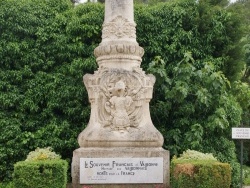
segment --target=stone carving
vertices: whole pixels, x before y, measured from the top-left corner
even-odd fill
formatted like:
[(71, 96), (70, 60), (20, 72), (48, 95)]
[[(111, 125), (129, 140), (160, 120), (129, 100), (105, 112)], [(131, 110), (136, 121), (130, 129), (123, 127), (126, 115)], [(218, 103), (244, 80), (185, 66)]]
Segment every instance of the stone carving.
[(93, 75), (89, 74), (85, 75), (83, 79), (88, 92), (89, 100), (91, 104), (91, 110), (90, 119), (88, 125), (78, 136), (78, 142), (81, 147), (161, 147), (163, 143), (163, 138), (159, 131), (154, 126), (150, 117), (149, 104), (152, 97), (153, 87), (156, 78), (152, 75), (146, 75), (140, 66), (144, 52), (143, 48), (139, 46), (136, 40), (136, 33), (133, 12), (133, 0), (106, 0), (105, 5), (105, 18), (103, 26), (102, 42), (94, 51), (99, 68)]
[(118, 16), (110, 22), (106, 23), (103, 24), (102, 37), (102, 39), (109, 38), (113, 39), (128, 38), (135, 38), (136, 36), (136, 30), (135, 28), (136, 24), (134, 23), (129, 22), (128, 20), (119, 15), (120, 16)]
[(124, 43), (126, 44), (116, 44), (101, 46), (96, 47), (94, 53), (97, 58), (101, 57), (102, 56), (108, 56), (121, 55), (125, 55), (136, 56), (141, 60), (142, 55), (143, 57), (144, 52), (143, 48), (137, 45), (132, 44), (128, 44)]
[(129, 71), (121, 69), (112, 69), (105, 68), (97, 70), (94, 75), (84, 75), (84, 82), (87, 88), (90, 98), (90, 102), (98, 106), (98, 110), (95, 117), (98, 117), (98, 122), (104, 127), (119, 131), (128, 131), (132, 127), (138, 127), (141, 120), (143, 114), (142, 107), (143, 103), (149, 102), (152, 97), (153, 86), (155, 79), (153, 75), (145, 75), (144, 71), (139, 68), (134, 68), (133, 71)]
[(118, 130), (122, 131), (129, 128), (130, 126), (130, 120), (128, 112), (131, 109), (129, 109), (133, 101), (131, 97), (129, 96), (124, 96), (125, 88), (126, 88), (125, 83), (121, 80), (115, 84), (115, 86), (112, 92), (114, 96), (105, 104), (105, 108), (108, 113), (110, 113), (111, 124), (111, 128), (114, 130)]
[[(73, 187), (76, 188), (84, 186), (79, 182), (80, 176), (80, 158), (100, 158), (105, 157), (112, 158), (117, 157), (122, 158), (127, 157), (131, 158), (138, 157), (164, 157), (164, 174), (162, 174), (164, 178), (163, 187), (165, 188), (169, 187), (169, 173), (165, 172), (169, 165), (169, 154), (162, 151), (162, 147), (164, 139), (161, 133), (157, 130), (153, 124), (150, 116), (149, 103), (152, 98), (153, 88), (156, 78), (152, 75), (146, 75), (140, 66), (144, 52), (143, 48), (139, 46), (136, 40), (136, 25), (134, 21), (134, 15), (133, 0), (105, 0), (105, 14), (102, 33), (102, 41), (94, 52), (99, 69), (92, 74), (86, 74), (83, 78), (84, 84), (87, 90), (90, 103), (91, 103), (91, 110), (89, 122), (85, 128), (78, 136), (78, 141), (80, 148), (74, 151), (72, 163), (72, 179)], [(102, 181), (95, 180), (97, 183), (93, 187), (116, 187), (123, 186), (127, 188), (138, 187), (138, 184), (129, 184), (118, 185), (98, 184)], [(144, 184), (141, 186), (153, 187), (155, 184)], [(147, 178), (147, 174), (145, 170), (145, 178)]]
[(143, 48), (138, 45), (132, 44), (134, 43), (126, 43), (122, 44), (115, 44), (99, 46), (95, 49), (94, 53), (96, 57), (97, 62), (100, 67), (105, 66), (103, 67), (107, 67), (113, 61), (114, 61), (112, 67), (118, 67), (118, 64), (120, 64), (124, 61), (121, 60), (125, 60), (127, 62), (124, 64), (130, 64), (130, 66), (125, 66), (125, 69), (131, 67), (135, 67), (133, 66), (139, 67), (141, 63), (144, 52)]

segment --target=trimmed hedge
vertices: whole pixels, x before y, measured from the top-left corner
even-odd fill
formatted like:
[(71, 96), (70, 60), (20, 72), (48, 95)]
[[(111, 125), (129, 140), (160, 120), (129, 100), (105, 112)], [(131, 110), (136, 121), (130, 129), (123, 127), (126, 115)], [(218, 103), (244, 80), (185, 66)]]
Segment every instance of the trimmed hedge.
[(223, 163), (215, 161), (207, 160), (177, 160), (173, 159), (171, 162), (171, 184), (172, 188), (209, 188), (229, 188), (231, 183), (231, 169), (229, 164), (227, 163)]
[(64, 160), (46, 160), (42, 161), (25, 161), (17, 162), (14, 167), (14, 180), (13, 178), (15, 188), (66, 188), (67, 182), (67, 173), (68, 163)]

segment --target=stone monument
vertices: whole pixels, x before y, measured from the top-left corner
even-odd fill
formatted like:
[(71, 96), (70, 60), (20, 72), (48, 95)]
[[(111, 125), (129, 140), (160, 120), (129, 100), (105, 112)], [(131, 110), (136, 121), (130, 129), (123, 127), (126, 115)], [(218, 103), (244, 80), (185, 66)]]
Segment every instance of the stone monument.
[(152, 96), (155, 79), (154, 75), (146, 75), (140, 66), (144, 52), (143, 48), (139, 46), (136, 40), (136, 32), (134, 20), (133, 0), (105, 0), (105, 17), (102, 32), (102, 41), (94, 52), (99, 68), (93, 75), (88, 74), (83, 77), (83, 80), (88, 92), (89, 100), (91, 104), (91, 113), (88, 126), (79, 134), (78, 141), (80, 148), (75, 150), (73, 154), (72, 167), (72, 183), (74, 188), (81, 188), (85, 185), (90, 185), (91, 188), (106, 187), (110, 188), (115, 187), (122, 187), (131, 188), (136, 187), (149, 188), (158, 186), (164, 188), (169, 188), (169, 152), (162, 148), (163, 142), (163, 137), (153, 124), (150, 117), (149, 104)]

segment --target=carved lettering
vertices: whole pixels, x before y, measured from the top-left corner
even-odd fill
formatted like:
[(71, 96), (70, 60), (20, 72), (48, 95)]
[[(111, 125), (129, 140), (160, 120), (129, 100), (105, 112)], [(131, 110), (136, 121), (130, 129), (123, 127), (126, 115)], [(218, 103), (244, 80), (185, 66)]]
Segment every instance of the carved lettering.
[[(94, 166), (91, 168), (81, 168), (80, 182), (89, 183), (102, 183), (103, 179), (107, 183), (132, 183), (130, 182), (137, 183), (162, 183), (163, 179), (163, 158), (159, 157), (154, 158), (90, 158), (80, 158), (80, 167), (84, 166), (85, 162)], [(104, 164), (108, 164), (108, 168), (101, 166)]]

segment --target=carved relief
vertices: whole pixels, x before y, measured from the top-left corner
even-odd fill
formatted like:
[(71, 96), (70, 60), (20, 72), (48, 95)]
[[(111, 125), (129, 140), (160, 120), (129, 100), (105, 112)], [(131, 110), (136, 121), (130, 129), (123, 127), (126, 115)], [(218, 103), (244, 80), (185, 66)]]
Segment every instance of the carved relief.
[(125, 38), (136, 38), (136, 30), (135, 28), (136, 24), (134, 23), (129, 22), (129, 21), (121, 16), (118, 16), (110, 22), (108, 23), (103, 24), (102, 37), (102, 39), (109, 38), (116, 39)]
[(137, 45), (127, 43), (129, 44), (115, 44), (111, 45), (99, 46), (96, 48), (95, 47), (94, 53), (97, 59), (97, 63), (100, 60), (106, 59), (123, 58), (132, 59), (136, 60), (141, 61), (141, 57), (143, 56), (144, 52), (143, 48)]
[(102, 32), (102, 41), (97, 48), (95, 48), (94, 52), (99, 69), (93, 74), (87, 74), (82, 78), (86, 87), (91, 105), (91, 111), (89, 123), (86, 128), (82, 131), (78, 137), (78, 142), (81, 147), (161, 147), (163, 143), (163, 137), (154, 126), (150, 117), (149, 102), (152, 98), (153, 88), (155, 81), (154, 75), (146, 75), (140, 66), (144, 52), (143, 48), (139, 46), (136, 40), (136, 25), (134, 21), (134, 15), (133, 0), (105, 0), (105, 17)]
[(121, 80), (115, 84), (115, 86), (112, 91), (113, 95), (109, 101), (110, 102), (106, 102), (105, 106), (105, 110), (111, 115), (111, 125), (112, 129), (120, 130), (124, 130), (130, 127), (130, 121), (128, 113), (130, 109), (129, 109), (133, 101), (131, 97), (129, 96), (124, 96), (125, 88), (126, 88), (125, 83)]
[(153, 77), (145, 75), (141, 68), (136, 68), (132, 71), (123, 70), (117, 69), (101, 69), (93, 75), (88, 75), (84, 76), (84, 83), (87, 88), (90, 100), (97, 106), (96, 116), (100, 124), (104, 127), (109, 128), (116, 131), (127, 131), (133, 127), (135, 128), (139, 126), (139, 122), (140, 122), (143, 115), (141, 110), (144, 103), (151, 99), (154, 81)]

